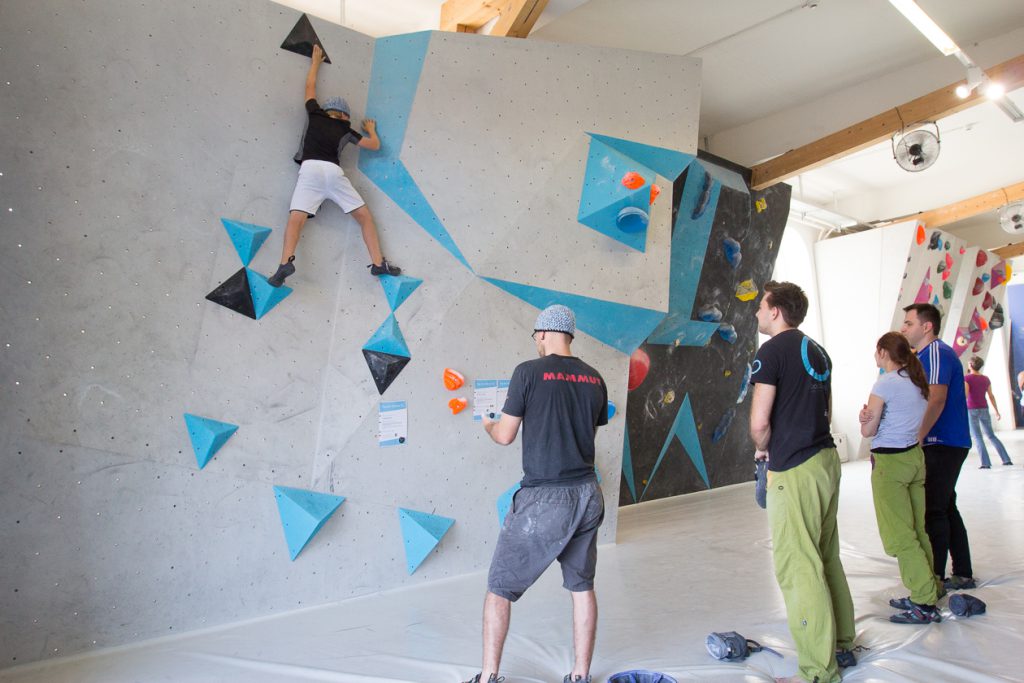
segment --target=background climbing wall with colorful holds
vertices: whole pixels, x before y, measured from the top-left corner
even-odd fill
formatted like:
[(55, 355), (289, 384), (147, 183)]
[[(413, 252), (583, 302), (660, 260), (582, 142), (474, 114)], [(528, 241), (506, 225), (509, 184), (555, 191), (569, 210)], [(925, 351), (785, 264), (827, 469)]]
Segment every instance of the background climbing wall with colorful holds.
[(761, 192), (751, 192), (738, 170), (712, 159), (698, 158), (674, 184), (674, 223), (669, 313), (662, 324), (631, 357), (626, 411), (628, 432), (623, 451), (623, 475), (619, 498), (620, 506), (747, 481), (752, 478), (751, 447), (747, 426), (749, 419), (749, 366), (758, 347), (757, 324), (754, 315), (763, 283), (770, 279), (789, 211), (790, 185), (780, 184)]
[(907, 263), (892, 320), (892, 329), (899, 330), (904, 318), (903, 308), (914, 303), (929, 303), (935, 305), (943, 315), (941, 336), (945, 337), (945, 331), (955, 323), (950, 323), (947, 318), (957, 301), (956, 288), (965, 263), (968, 244), (963, 240), (947, 233), (918, 224), (915, 228), (913, 240), (907, 256)]
[(1012, 275), (1010, 264), (992, 253), (976, 247), (971, 247), (965, 250), (964, 264), (959, 283), (955, 305), (949, 312), (951, 323), (944, 326), (943, 340), (951, 346), (960, 358), (966, 372), (971, 357), (976, 356), (986, 359), (994, 331), (1004, 327), (1006, 317), (1004, 307), (1006, 285)]
[[(297, 169), (292, 160), (305, 120), (302, 89), (309, 59), (279, 48), (300, 15), (262, 0), (200, 0), (189, 4), (41, 0), (4, 6), (0, 116), (0, 224), (10, 245), (0, 279), (4, 324), (0, 340), (0, 451), (5, 493), (0, 497), (0, 666), (264, 615), (482, 568), (490, 560), (499, 497), (520, 478), (518, 446), (502, 449), (489, 441), (470, 409), (453, 416), (446, 405), (455, 394), (472, 396), (473, 380), (509, 378), (516, 364), (535, 354), (529, 335), (538, 308), (559, 299), (577, 308), (579, 332), (574, 350), (604, 374), (613, 401), (625, 408), (629, 352), (663, 322), (671, 297), (668, 271), (674, 257), (670, 187), (695, 154), (699, 102), (699, 61), (681, 57), (437, 32), (375, 40), (313, 18), (312, 25), (331, 58), (320, 70), (318, 94), (346, 96), (355, 118), (376, 117), (383, 147), (378, 154), (348, 147), (341, 163), (377, 218), (385, 253), (409, 278), (389, 289), (365, 271), (368, 261), (357, 226), (329, 202), (307, 223), (288, 288), (272, 292), (260, 278), (274, 270)], [(614, 539), (623, 438), (623, 410), (598, 435), (598, 465), (609, 502), (602, 543)], [(594, 216), (618, 201), (617, 176), (586, 175), (594, 139), (643, 178), (616, 214)], [(404, 444), (381, 449), (376, 440), (381, 401), (408, 405), (408, 437)], [(239, 427), (218, 447), (193, 452), (184, 414)], [(448, 366), (462, 371), (468, 385), (459, 392), (444, 390), (440, 373)], [(702, 180), (692, 191), (711, 216), (713, 183)], [(588, 192), (602, 182), (617, 188), (605, 198)], [(581, 223), (583, 193), (596, 207)], [(666, 192), (650, 203), (654, 184)]]

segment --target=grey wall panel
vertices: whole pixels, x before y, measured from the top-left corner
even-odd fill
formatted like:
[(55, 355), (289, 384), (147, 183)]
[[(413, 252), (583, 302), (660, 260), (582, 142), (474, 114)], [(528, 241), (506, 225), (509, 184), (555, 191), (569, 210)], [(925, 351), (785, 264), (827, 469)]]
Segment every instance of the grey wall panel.
[[(376, 444), (379, 396), (359, 350), (390, 313), (354, 222), (329, 204), (305, 227), (290, 297), (258, 322), (206, 301), (203, 297), (242, 266), (219, 222), (224, 217), (275, 228), (250, 267), (265, 274), (275, 269), (297, 167), (291, 160), (303, 126), (302, 94), (308, 60), (277, 48), (299, 16), (272, 3), (239, 0), (166, 5), (117, 1), (74, 3), (44, 0), (5, 4), (0, 22), (0, 224), (5, 240), (0, 305), (0, 463), (5, 473), (0, 503), (0, 585), (17, 588), (0, 598), (0, 667), (266, 614), (474, 570), (488, 563), (498, 528), (495, 499), (520, 477), (519, 449), (494, 446), (468, 412), (453, 417), (445, 406), (452, 395), (441, 381), (443, 367), (456, 367), (472, 379), (509, 377), (515, 364), (534, 355), (529, 335), (537, 309), (489, 285), (462, 266), (356, 167), (359, 151), (348, 149), (341, 162), (377, 218), (386, 255), (424, 282), (396, 313), (413, 358), (384, 396), (409, 403), (409, 442), (385, 450)], [(402, 159), (478, 273), (649, 308), (666, 308), (670, 201), (655, 205), (646, 254), (633, 251), (575, 222), (590, 130), (689, 152), (695, 151), (699, 75), (696, 59), (433, 33)], [(319, 94), (346, 96), (358, 121), (366, 110), (375, 42), (363, 35), (313, 20), (335, 63), (321, 68)], [(284, 542), (271, 484), (333, 492), (348, 499), (293, 563)], [(396, 508), (409, 507), (457, 519), (442, 544), (411, 578), (407, 572)], [(197, 469), (181, 416), (186, 411), (241, 425), (239, 430), (204, 470)], [(609, 507), (601, 541), (613, 541), (623, 423), (618, 417), (598, 437), (598, 461)], [(625, 409), (627, 357), (581, 332), (573, 349), (602, 371), (620, 411)]]

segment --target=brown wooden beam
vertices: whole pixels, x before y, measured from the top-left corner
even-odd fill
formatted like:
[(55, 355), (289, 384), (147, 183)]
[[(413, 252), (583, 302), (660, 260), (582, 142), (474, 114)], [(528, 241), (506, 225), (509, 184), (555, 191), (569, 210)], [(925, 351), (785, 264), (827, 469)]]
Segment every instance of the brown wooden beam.
[(1005, 260), (1024, 255), (1024, 242), (1021, 243), (1009, 244), (1005, 246), (988, 250)]
[(872, 223), (875, 227), (881, 227), (904, 221), (915, 220), (929, 228), (937, 228), (990, 211), (996, 210), (1009, 203), (1024, 200), (1024, 181), (1012, 185), (994, 190), (931, 210), (902, 216)]
[(445, 31), (474, 32), (496, 17), (500, 18), (489, 33), (493, 36), (526, 38), (547, 5), (548, 0), (446, 0), (441, 7), (440, 29)]
[[(966, 99), (960, 99), (955, 93), (955, 88), (963, 82), (959, 81), (922, 96), (813, 142), (752, 167), (752, 188), (761, 190), (794, 176), (883, 141), (908, 126), (926, 121), (938, 120), (979, 103), (985, 99), (979, 88)], [(1024, 86), (1024, 54), (985, 71), (990, 78), (1003, 84), (1007, 92)]]

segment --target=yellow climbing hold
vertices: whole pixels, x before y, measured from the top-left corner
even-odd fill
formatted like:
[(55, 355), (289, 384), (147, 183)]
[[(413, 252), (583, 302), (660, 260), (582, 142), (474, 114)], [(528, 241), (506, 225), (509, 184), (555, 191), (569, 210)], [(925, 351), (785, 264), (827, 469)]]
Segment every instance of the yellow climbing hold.
[(760, 213), (767, 209), (767, 202), (765, 198), (760, 198), (755, 201), (755, 206), (757, 213)]
[(744, 302), (753, 300), (759, 293), (759, 291), (751, 278), (740, 283), (737, 287), (735, 294), (736, 298)]
[(725, 370), (724, 372), (724, 376), (727, 377), (731, 376), (731, 370)]

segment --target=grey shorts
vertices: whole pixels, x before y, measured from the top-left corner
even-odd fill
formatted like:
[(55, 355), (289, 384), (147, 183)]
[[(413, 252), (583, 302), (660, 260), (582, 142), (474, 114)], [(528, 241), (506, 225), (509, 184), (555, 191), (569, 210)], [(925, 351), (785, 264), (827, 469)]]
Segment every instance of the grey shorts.
[(488, 577), (488, 591), (514, 602), (535, 582), (553, 561), (558, 560), (562, 570), (564, 588), (574, 592), (593, 590), (597, 556), (596, 547), (597, 531), (604, 518), (604, 503), (601, 488), (594, 480), (582, 484), (563, 487), (538, 487), (522, 488), (516, 492), (498, 538)]

